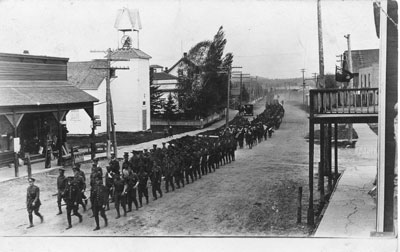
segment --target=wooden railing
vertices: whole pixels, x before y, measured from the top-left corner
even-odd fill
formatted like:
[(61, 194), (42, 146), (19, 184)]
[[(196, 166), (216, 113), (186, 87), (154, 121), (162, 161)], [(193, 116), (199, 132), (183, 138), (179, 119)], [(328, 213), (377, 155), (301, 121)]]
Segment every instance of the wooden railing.
[(311, 116), (319, 114), (378, 114), (378, 88), (360, 88), (358, 89), (310, 89), (310, 114)]

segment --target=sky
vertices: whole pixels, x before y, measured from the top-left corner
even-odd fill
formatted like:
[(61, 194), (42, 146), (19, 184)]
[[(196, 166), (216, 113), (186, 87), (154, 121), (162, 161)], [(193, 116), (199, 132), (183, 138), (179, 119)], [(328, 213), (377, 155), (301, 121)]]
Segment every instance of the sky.
[[(139, 10), (142, 26), (139, 35), (139, 48), (151, 56), (150, 63), (170, 67), (197, 43), (204, 40), (211, 40), (222, 25), (227, 41), (225, 53), (232, 52), (234, 56), (233, 66), (241, 67), (241, 72), (268, 78), (294, 78), (301, 77), (300, 69), (306, 68), (305, 76), (310, 77), (319, 72), (318, 53), (317, 0), (167, 0), (141, 0), (135, 1), (105, 0), (90, 1), (76, 0), (25, 0), (0, 0), (0, 53), (21, 53), (25, 50), (29, 50), (30, 54), (65, 57), (73, 61), (85, 61), (104, 57), (103, 53), (94, 53), (90, 50), (105, 50), (109, 48), (116, 49), (121, 36), (114, 27), (118, 9), (125, 7)], [(373, 0), (321, 0), (321, 7), (325, 74), (334, 73), (337, 56), (347, 50), (347, 42), (343, 35), (350, 34), (352, 50), (370, 49), (379, 48), (379, 41), (376, 35), (373, 12)]]

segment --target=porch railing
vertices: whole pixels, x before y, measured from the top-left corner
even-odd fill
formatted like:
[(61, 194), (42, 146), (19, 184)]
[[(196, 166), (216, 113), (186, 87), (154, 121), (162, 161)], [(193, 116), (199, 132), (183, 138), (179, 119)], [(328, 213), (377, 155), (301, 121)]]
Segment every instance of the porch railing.
[(321, 114), (378, 114), (378, 88), (361, 88), (357, 89), (310, 89), (310, 116)]

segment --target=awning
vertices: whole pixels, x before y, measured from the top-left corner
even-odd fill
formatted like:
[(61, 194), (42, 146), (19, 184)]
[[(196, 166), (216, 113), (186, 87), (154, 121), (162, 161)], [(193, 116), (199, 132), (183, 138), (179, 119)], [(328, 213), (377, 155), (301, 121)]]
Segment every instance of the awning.
[(16, 111), (25, 113), (45, 111), (64, 110), (69, 110), (83, 108), (88, 108), (93, 106), (93, 102), (98, 102), (98, 99), (94, 97), (65, 81), (0, 81), (0, 114), (8, 114)]

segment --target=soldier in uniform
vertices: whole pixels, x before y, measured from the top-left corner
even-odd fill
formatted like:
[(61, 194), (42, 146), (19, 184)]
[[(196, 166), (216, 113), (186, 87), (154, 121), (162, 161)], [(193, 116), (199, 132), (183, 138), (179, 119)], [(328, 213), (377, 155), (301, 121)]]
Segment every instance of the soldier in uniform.
[(162, 197), (161, 184), (161, 180), (162, 176), (161, 173), (161, 169), (157, 162), (158, 161), (154, 161), (153, 166), (153, 170), (150, 176), (151, 181), (152, 185), (152, 188), (153, 200), (157, 200), (157, 191), (160, 195), (160, 199)]
[(95, 179), (95, 183), (93, 188), (92, 189), (91, 199), (92, 205), (93, 214), (95, 219), (96, 225), (95, 229), (93, 231), (99, 230), (100, 229), (99, 222), (99, 212), (105, 223), (105, 227), (107, 227), (108, 223), (107, 217), (105, 214), (105, 207), (108, 200), (108, 193), (106, 188), (102, 183), (102, 178), (97, 176)]
[(86, 177), (84, 172), (80, 169), (81, 165), (79, 162), (78, 164), (76, 164), (75, 168), (77, 169), (78, 173), (82, 178), (84, 183), (83, 182), (84, 186), (81, 194), (82, 203), (84, 200), (84, 203), (85, 207), (84, 207), (84, 211), (86, 211), (85, 209), (86, 209), (87, 203), (88, 202), (87, 197), (84, 192), (85, 192), (86, 186)]
[(132, 210), (132, 201), (135, 205), (137, 211), (139, 209), (136, 194), (136, 188), (138, 187), (139, 181), (137, 174), (133, 172), (131, 168), (128, 169), (123, 169), (123, 178), (125, 183), (124, 192), (122, 192), (126, 195), (126, 199), (128, 206), (128, 211), (126, 212), (131, 212)]
[(57, 214), (57, 215), (61, 215), (62, 213), (61, 205), (62, 201), (63, 193), (65, 189), (66, 185), (66, 178), (64, 174), (65, 170), (64, 168), (59, 168), (59, 175), (57, 178), (57, 203), (59, 211)]
[(124, 160), (122, 164), (122, 170), (127, 169), (125, 170), (130, 170), (132, 167), (131, 163), (129, 161), (129, 152), (124, 152)]
[(67, 182), (67, 184), (63, 193), (66, 204), (67, 215), (68, 227), (65, 229), (69, 229), (72, 228), (71, 219), (71, 212), (72, 210), (73, 214), (79, 218), (79, 222), (82, 222), (82, 216), (78, 211), (78, 202), (80, 198), (80, 194), (81, 192), (79, 188), (79, 186), (76, 182), (74, 177), (68, 177)]
[(193, 171), (196, 178), (197, 178), (198, 175), (199, 179), (201, 179), (200, 160), (201, 156), (200, 152), (196, 150), (196, 151), (193, 152), (192, 157), (192, 161)]
[(120, 205), (122, 206), (124, 213), (124, 217), (125, 217), (127, 213), (126, 208), (126, 197), (124, 194), (124, 189), (125, 183), (120, 174), (115, 174), (114, 179), (114, 183), (113, 188), (114, 186), (114, 199), (115, 207), (117, 212), (117, 216), (116, 219), (120, 218)]
[[(112, 200), (113, 200), (113, 190), (114, 178), (113, 180), (114, 175), (115, 175), (113, 171), (112, 171), (110, 166), (106, 166), (107, 172), (105, 176), (105, 185), (108, 191), (109, 198)], [(107, 201), (107, 210), (109, 210), (109, 201)]]
[(183, 188), (185, 186), (184, 179), (184, 175), (182, 161), (182, 157), (175, 152), (173, 156), (173, 163), (175, 164), (175, 168), (174, 172), (175, 182), (177, 186), (177, 190), (178, 188), (179, 190), (181, 183)]
[(83, 196), (81, 195), (84, 195), (84, 191), (86, 190), (86, 184), (83, 177), (81, 175), (78, 169), (79, 169), (78, 167), (74, 167), (73, 169), (74, 175), (74, 183), (77, 184), (80, 192), (78, 199), (77, 198), (78, 205), (78, 207), (80, 203), (81, 204), (85, 212), (86, 210), (86, 205), (83, 201)]
[(138, 174), (140, 169), (139, 168), (139, 157), (138, 152), (133, 150), (132, 152), (132, 156), (130, 160), (131, 165), (133, 172), (137, 173)]
[(111, 171), (115, 174), (119, 174), (120, 172), (120, 166), (119, 162), (116, 158), (115, 153), (111, 153), (111, 159), (109, 163), (110, 168), (111, 166)]
[(150, 158), (150, 152), (149, 154), (148, 149), (144, 149), (143, 157), (144, 165), (146, 171), (149, 175), (152, 171), (152, 164)]
[(202, 175), (206, 175), (208, 174), (207, 161), (207, 149), (205, 148), (201, 148), (200, 155), (201, 153), (201, 169)]
[(175, 187), (173, 181), (173, 171), (174, 165), (173, 165), (171, 157), (168, 154), (164, 157), (165, 169), (164, 173), (165, 177), (165, 185), (166, 193), (170, 192), (169, 191), (169, 186), (171, 186), (173, 192), (175, 189)]
[(26, 203), (28, 214), (30, 225), (27, 227), (29, 228), (33, 227), (33, 217), (32, 212), (37, 216), (40, 218), (42, 224), (44, 219), (42, 215), (39, 213), (39, 209), (41, 204), (40, 197), (40, 191), (39, 187), (34, 185), (35, 179), (33, 178), (28, 178), (29, 186), (27, 189), (27, 196)]
[(148, 187), (147, 188), (148, 179), (148, 175), (144, 168), (142, 168), (139, 173), (138, 178), (139, 176), (139, 183), (138, 190), (140, 207), (142, 207), (142, 197), (144, 196), (146, 200), (146, 204), (150, 203), (149, 202)]
[(189, 176), (190, 178), (192, 183), (194, 182), (193, 169), (194, 169), (192, 165), (192, 159), (190, 154), (186, 152), (186, 153), (183, 154), (184, 162), (183, 160), (183, 165), (185, 172), (186, 184), (189, 184)]

